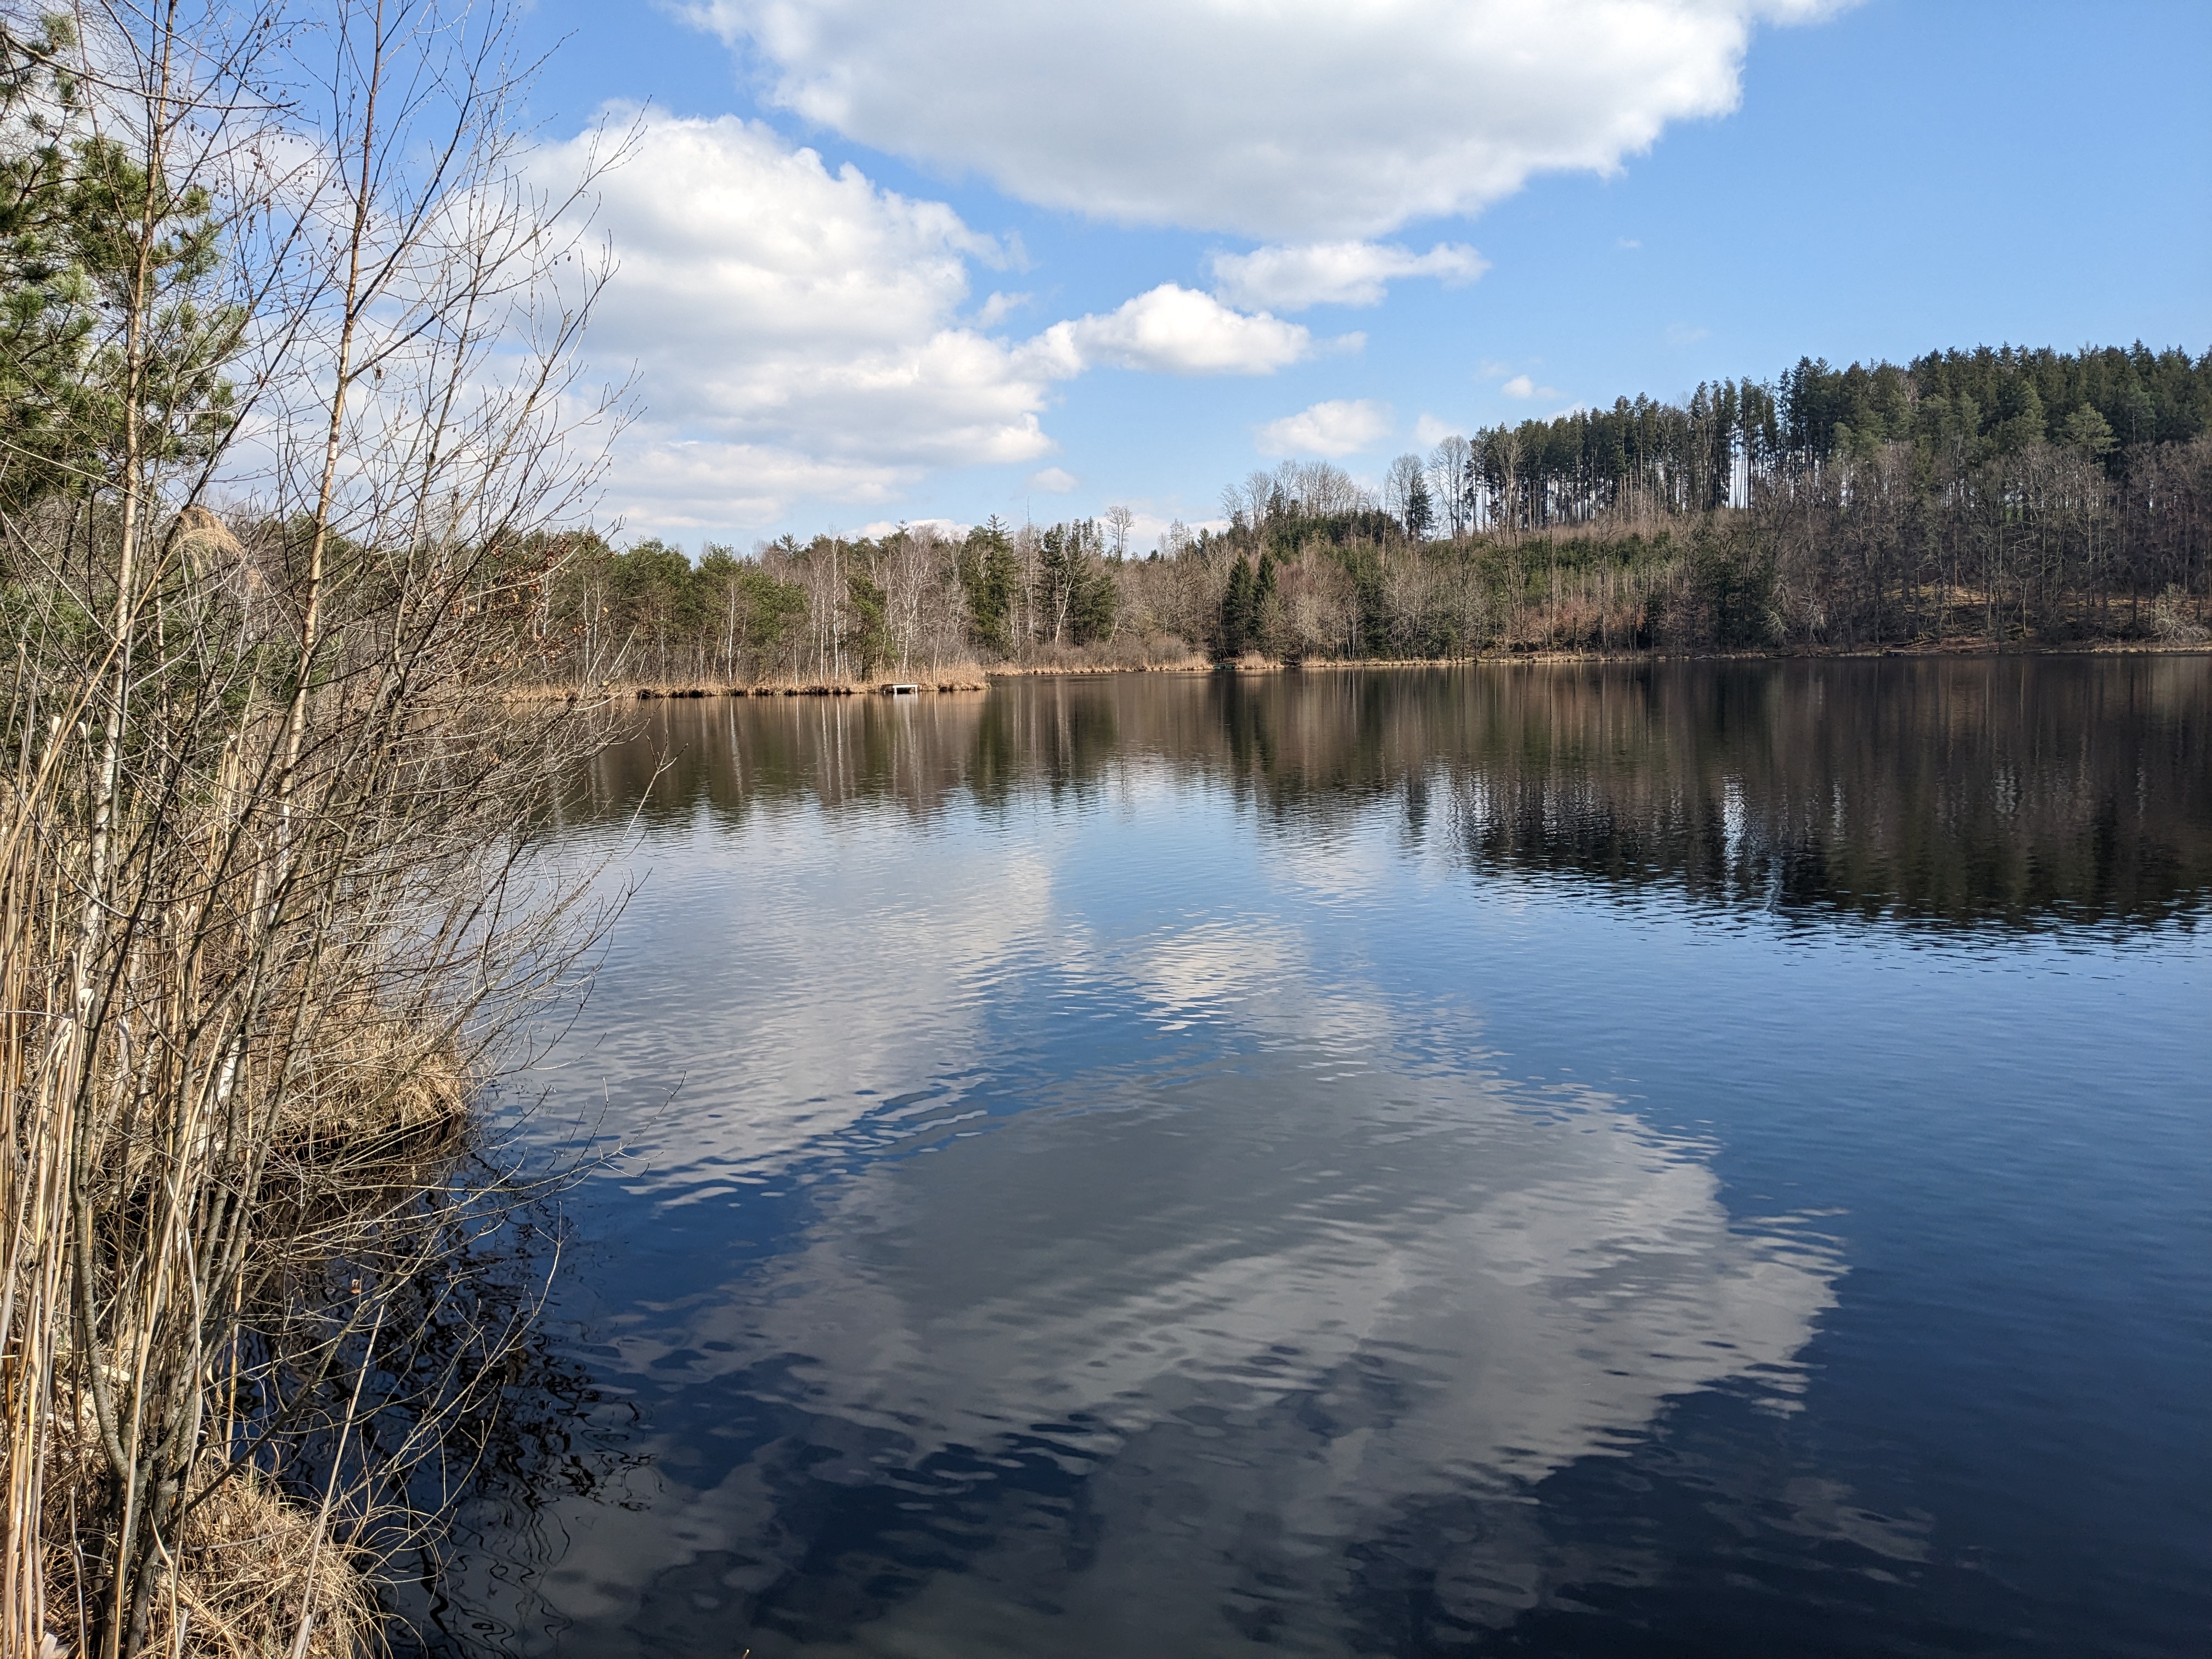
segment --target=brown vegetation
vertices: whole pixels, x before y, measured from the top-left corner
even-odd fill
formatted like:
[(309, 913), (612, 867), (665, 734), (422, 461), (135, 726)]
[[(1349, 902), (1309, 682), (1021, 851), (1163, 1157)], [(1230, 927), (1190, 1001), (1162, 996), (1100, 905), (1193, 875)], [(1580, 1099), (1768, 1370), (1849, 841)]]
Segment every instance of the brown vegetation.
[[(0, 728), (0, 1653), (351, 1655), (374, 1633), (374, 1560), (407, 1533), (407, 1479), (496, 1374), (513, 1328), (452, 1328), (432, 1280), (485, 1215), (461, 1168), (467, 1091), (507, 1061), (532, 1000), (562, 986), (577, 943), (576, 885), (532, 862), (544, 804), (605, 731), (594, 699), (512, 708), (508, 614), (530, 592), (507, 553), (537, 528), (569, 514), (590, 471), (570, 457), (567, 374), (591, 284), (550, 290), (559, 207), (519, 188), (506, 39), (496, 15), (348, 3), (321, 21), (215, 4), (148, 11), (91, 8), (27, 43), (0, 28), (0, 81), (15, 124), (1, 149), (23, 234), (1, 248), (11, 294), (44, 331), (4, 336), (11, 428), (39, 439), (0, 448), (0, 594), (15, 641)], [(203, 497), (218, 472), (258, 493), (219, 515)], [(56, 248), (71, 280), (40, 289)]]
[[(315, 1507), (294, 1500), (252, 1466), (228, 1468), (204, 1455), (190, 1486), (209, 1498), (180, 1523), (173, 1546), (172, 1564), (149, 1607), (144, 1640), (147, 1651), (207, 1659), (258, 1659), (279, 1652), (309, 1659), (355, 1659), (375, 1647), (380, 1619), (374, 1584), (351, 1553), (330, 1536), (327, 1520)], [(104, 1475), (96, 1427), (87, 1413), (72, 1432), (58, 1426), (50, 1449), (42, 1529), (50, 1539), (70, 1539), (79, 1524), (82, 1494), (99, 1488)], [(97, 1595), (100, 1586), (82, 1570), (88, 1551), (56, 1550), (47, 1590), (49, 1600), (67, 1607)], [(64, 1651), (57, 1638), (49, 1651)]]

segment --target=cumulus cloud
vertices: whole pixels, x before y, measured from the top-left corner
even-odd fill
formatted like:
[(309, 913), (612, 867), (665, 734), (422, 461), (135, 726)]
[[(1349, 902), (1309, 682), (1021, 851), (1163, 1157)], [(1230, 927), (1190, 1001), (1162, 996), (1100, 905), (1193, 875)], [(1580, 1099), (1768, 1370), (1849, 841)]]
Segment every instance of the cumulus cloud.
[(1307, 329), (1267, 314), (1246, 315), (1204, 294), (1167, 283), (1124, 303), (1114, 312), (1054, 324), (1028, 348), (1054, 374), (1072, 374), (1097, 364), (1182, 374), (1255, 374), (1270, 373), (1310, 355), (1313, 343)]
[(877, 505), (893, 501), (923, 478), (927, 469), (917, 464), (871, 464), (848, 457), (813, 455), (787, 445), (742, 443), (695, 436), (668, 422), (647, 420), (624, 434), (611, 458), (605, 502), (607, 514), (631, 531), (672, 534), (694, 531), (721, 535), (738, 527), (766, 526), (782, 518), (794, 501), (809, 500)]
[(1080, 481), (1076, 476), (1060, 467), (1054, 466), (1043, 469), (1031, 475), (1029, 482), (1033, 488), (1056, 494), (1065, 494), (1075, 489)]
[[(1470, 213), (1512, 192), (1536, 172), (1611, 169), (1654, 141), (1668, 122), (1733, 110), (1747, 40), (1759, 23), (1809, 21), (1849, 0), (1401, 0), (1352, 7), (1336, 0), (1280, 0), (1260, 15), (1239, 0), (972, 0), (951, 8), (888, 0), (691, 0), (685, 12), (758, 66), (768, 99), (812, 122), (883, 150), (981, 174), (1023, 199), (1117, 222), (1173, 224), (1285, 240), (1375, 236), (1424, 216)], [(947, 88), (988, 88), (988, 96), (948, 94)]]
[(1449, 288), (1474, 281), (1488, 269), (1488, 262), (1472, 247), (1441, 242), (1422, 255), (1400, 246), (1360, 241), (1325, 243), (1267, 246), (1245, 254), (1215, 253), (1209, 260), (1219, 294), (1234, 303), (1280, 311), (1296, 311), (1317, 304), (1372, 306), (1384, 299), (1389, 282), (1403, 277), (1433, 276)]
[[(590, 343), (596, 360), (611, 366), (634, 363), (649, 408), (615, 454), (608, 505), (637, 524), (673, 527), (768, 522), (799, 497), (884, 501), (935, 465), (1031, 459), (1052, 447), (1039, 422), (1049, 379), (1041, 365), (956, 319), (969, 294), (970, 263), (1005, 264), (1007, 250), (940, 203), (915, 201), (879, 188), (851, 166), (834, 170), (757, 121), (656, 117), (639, 124), (632, 160), (604, 177), (599, 223), (610, 238), (619, 266), (598, 303)], [(588, 135), (547, 151), (540, 164), (550, 177), (573, 175), (592, 143)]]
[[(969, 227), (950, 206), (884, 190), (849, 164), (836, 169), (757, 121), (637, 117), (633, 158), (602, 179), (599, 218), (618, 264), (595, 310), (591, 351), (611, 371), (634, 366), (648, 407), (613, 455), (605, 507), (636, 529), (718, 532), (774, 523), (802, 501), (887, 505), (936, 467), (1039, 461), (1055, 447), (1040, 422), (1056, 382), (1101, 364), (1178, 374), (1267, 373), (1311, 351), (1306, 330), (1170, 283), (1108, 313), (1057, 323), (1024, 341), (988, 332), (1029, 296), (993, 293), (968, 320), (971, 270), (1012, 264), (1015, 249)], [(591, 149), (589, 135), (546, 151), (540, 162), (549, 183), (574, 176)]]
[(1327, 400), (1260, 427), (1255, 436), (1260, 453), (1271, 456), (1311, 455), (1336, 459), (1366, 449), (1391, 430), (1391, 414), (1388, 405), (1370, 400)]

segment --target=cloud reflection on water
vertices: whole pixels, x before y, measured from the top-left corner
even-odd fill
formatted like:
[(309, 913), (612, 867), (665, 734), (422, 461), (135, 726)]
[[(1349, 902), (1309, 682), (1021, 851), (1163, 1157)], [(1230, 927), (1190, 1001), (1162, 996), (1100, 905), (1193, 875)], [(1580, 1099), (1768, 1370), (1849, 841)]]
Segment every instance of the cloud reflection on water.
[[(1261, 1639), (1316, 1654), (1358, 1651), (1346, 1540), (1382, 1537), (1432, 1504), (1480, 1501), (1492, 1517), (1452, 1551), (1438, 1590), (1453, 1617), (1493, 1624), (1549, 1594), (1522, 1502), (1530, 1486), (1575, 1459), (1626, 1448), (1675, 1396), (1729, 1381), (1785, 1409), (1841, 1264), (1803, 1228), (1732, 1220), (1700, 1145), (1657, 1133), (1602, 1091), (1519, 1085), (1487, 1064), (1474, 1018), (1446, 1006), (1399, 1012), (1358, 981), (1322, 975), (1294, 927), (1226, 915), (1118, 941), (1053, 929), (1063, 997), (1114, 1028), (1104, 1060), (981, 1134), (940, 1127), (931, 1152), (870, 1160), (814, 1188), (811, 1223), (762, 1267), (619, 1338), (627, 1370), (679, 1358), (688, 1393), (740, 1398), (782, 1431), (708, 1488), (674, 1491), (575, 1552), (556, 1601), (595, 1626), (623, 1622), (704, 1568), (746, 1620), (757, 1651), (1017, 1652), (1234, 1652)], [(641, 1189), (674, 1195), (712, 1169), (774, 1176), (807, 1148), (758, 1114), (691, 1125), (690, 1155), (654, 1170)], [(762, 1025), (780, 1050), (881, 1063), (901, 1040), (836, 1006), (783, 1000)], [(845, 1492), (906, 1487), (915, 1532), (847, 1537), (835, 1562), (822, 1559), (822, 1511)], [(836, 1611), (793, 1603), (794, 1587), (826, 1576), (848, 1585), (898, 1583)], [(1075, 1503), (993, 1473), (1043, 1457), (1081, 1490)], [(907, 1030), (909, 1063), (943, 1036)], [(949, 1503), (935, 1470), (965, 1469)]]
[[(1818, 1188), (1865, 1123), (1889, 1122), (1872, 1192), (1922, 1135), (1915, 1101), (1967, 1055), (2015, 1019), (2014, 1000), (1954, 980), (1941, 1019), (1890, 1054), (1818, 1041), (1844, 1009), (1898, 1011), (1906, 991), (1864, 992), (1896, 943), (2100, 924), (2120, 940), (2191, 928), (2207, 889), (2206, 663), (1810, 663), (1011, 685), (977, 699), (713, 702), (651, 708), (652, 742), (607, 757), (577, 801), (587, 839), (651, 787), (638, 865), (651, 869), (570, 1055), (572, 1095), (605, 1089), (633, 1160), (585, 1192), (556, 1311), (596, 1400), (636, 1413), (592, 1480), (519, 1480), (467, 1520), (456, 1595), (513, 1651), (665, 1655), (726, 1638), (758, 1653), (1419, 1652), (1621, 1585), (1697, 1600), (1725, 1572), (1817, 1620), (1826, 1605), (1803, 1575), (1929, 1572), (1926, 1526), (1864, 1508), (1844, 1481), (1884, 1475), (1819, 1446), (1765, 1462), (1758, 1412), (1790, 1413), (1844, 1265), (1814, 1220), (1747, 1215), (1706, 1143), (1658, 1127), (1705, 1121), (1701, 1098), (1733, 1099), (1732, 1176), (1746, 1126), (1784, 1120), (1814, 1136), (1760, 1189)], [(1793, 935), (1794, 995), (1768, 1007), (1763, 939), (1769, 909), (1881, 947), (1838, 968), (1815, 929)], [(1594, 1468), (1643, 1481), (1671, 1468), (1667, 1496), (1587, 1507)], [(1704, 1468), (1674, 1437), (1707, 1410), (1730, 1425)], [(1614, 1089), (1540, 1082), (1589, 1059), (1638, 1080)], [(1698, 1553), (1666, 1533), (1686, 1521), (1743, 1541)], [(1761, 1067), (1747, 1051), (1779, 1039), (1794, 1063)], [(1945, 1224), (1929, 1180), (1915, 1232)]]

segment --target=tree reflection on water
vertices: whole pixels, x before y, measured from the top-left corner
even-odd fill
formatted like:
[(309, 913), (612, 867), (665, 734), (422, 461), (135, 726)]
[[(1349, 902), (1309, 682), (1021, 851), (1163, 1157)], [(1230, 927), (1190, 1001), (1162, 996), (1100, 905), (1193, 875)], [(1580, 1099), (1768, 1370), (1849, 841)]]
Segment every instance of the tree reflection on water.
[(1233, 789), (1264, 829), (1327, 827), (1395, 799), (1413, 842), (1448, 836), (1475, 869), (1671, 888), (1702, 902), (1790, 912), (1828, 910), (1962, 927), (2114, 921), (2150, 925), (2193, 911), (2212, 878), (2212, 657), (2174, 655), (1509, 666), (1211, 676), (1012, 681), (986, 693), (918, 699), (723, 699), (647, 705), (636, 740), (601, 757), (570, 810), (586, 817), (616, 813), (643, 797), (647, 826), (686, 823), (698, 805), (731, 818), (801, 796), (829, 806), (885, 804), (927, 817), (963, 797), (988, 810), (1026, 795), (1087, 795), (1149, 774)]

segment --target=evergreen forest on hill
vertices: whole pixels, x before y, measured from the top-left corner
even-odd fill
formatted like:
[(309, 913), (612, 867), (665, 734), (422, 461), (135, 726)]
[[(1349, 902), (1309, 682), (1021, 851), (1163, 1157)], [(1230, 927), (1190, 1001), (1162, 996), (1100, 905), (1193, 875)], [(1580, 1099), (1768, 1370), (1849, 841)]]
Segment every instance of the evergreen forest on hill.
[(1717, 381), (1677, 404), (1644, 398), (1444, 439), (1427, 454), (1399, 456), (1376, 492), (1328, 463), (1289, 463), (1224, 489), (1222, 527), (1170, 527), (1152, 550), (1129, 545), (1127, 515), (1046, 526), (985, 524), (957, 538), (923, 526), (872, 539), (786, 538), (744, 555), (711, 544), (696, 559), (657, 539), (618, 550), (590, 532), (534, 545), (520, 657), (541, 661), (550, 679), (668, 684), (841, 683), (929, 674), (957, 663), (1104, 667), (1208, 657), (1399, 660), (1526, 652), (1689, 652), (2204, 640), (2212, 529), (2212, 356), (2136, 346), (2064, 351), (2011, 348), (1934, 352), (1903, 365), (1801, 362), (1771, 382)]

